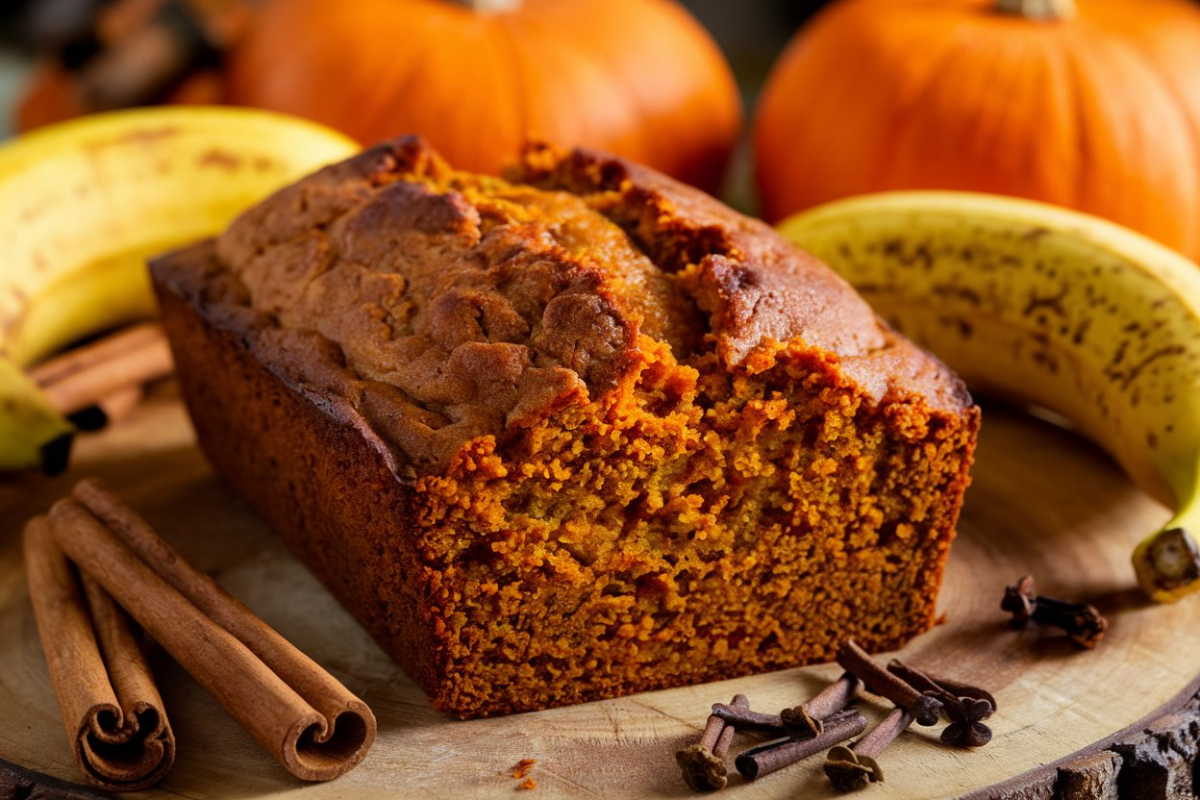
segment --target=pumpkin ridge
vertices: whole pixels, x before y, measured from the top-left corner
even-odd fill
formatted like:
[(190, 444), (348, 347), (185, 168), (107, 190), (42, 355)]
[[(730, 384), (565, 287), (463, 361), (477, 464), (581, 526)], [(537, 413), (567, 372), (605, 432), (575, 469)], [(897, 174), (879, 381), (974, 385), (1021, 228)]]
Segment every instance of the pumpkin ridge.
[[(1068, 52), (1068, 46), (1054, 47), (1045, 37), (1038, 40), (1039, 50), (1034, 59), (1041, 65), (1043, 74), (1038, 76), (1042, 84), (1052, 87), (1056, 95), (1042, 95), (1042, 102), (1052, 104), (1066, 118), (1073, 121), (1081, 119), (1082, 107), (1076, 79)], [(1081, 202), (1084, 174), (1080, 166), (1084, 152), (1082, 142), (1087, 133), (1079, 124), (1070, 127), (1070, 141), (1067, 147), (1068, 137), (1062, 136), (1064, 146), (1057, 148), (1057, 159), (1071, 159), (1065, 163), (1060, 162), (1061, 169), (1057, 171), (1058, 180), (1041, 200), (1077, 208)]]
[(528, 108), (528, 99), (527, 82), (519, 56), (518, 37), (519, 20), (513, 15), (502, 15), (497, 18), (497, 26), (500, 32), (497, 38), (502, 40), (508, 63), (508, 71), (517, 87), (513, 94), (516, 100), (513, 105), (516, 113), (518, 138), (523, 140), (528, 138), (530, 112)]
[[(632, 117), (641, 114), (649, 114), (651, 110), (642, 104), (635, 91), (631, 90), (619, 66), (611, 62), (605, 54), (601, 54), (599, 47), (592, 48), (570, 48), (575, 57), (590, 64), (598, 75), (602, 76), (605, 85), (615, 90), (614, 95), (622, 99), (625, 108), (633, 112)], [(638, 137), (637, 142), (639, 154), (635, 155), (631, 153), (628, 157), (647, 162), (653, 161), (659, 154), (647, 143), (647, 138), (651, 139), (655, 137)]]
[[(1174, 101), (1174, 108), (1177, 109), (1191, 142), (1192, 162), (1189, 167), (1180, 167), (1178, 173), (1182, 176), (1192, 176), (1190, 191), (1185, 192), (1192, 197), (1194, 205), (1200, 205), (1200, 113), (1188, 113), (1187, 97), (1181, 92), (1175, 81), (1145, 49), (1148, 45), (1140, 37), (1122, 40), (1122, 44), (1128, 48), (1144, 65), (1148, 73), (1154, 76)], [(1185, 232), (1185, 238), (1179, 249), (1186, 253), (1200, 248), (1200, 235), (1194, 233), (1189, 235)]]
[[(516, 109), (516, 123), (510, 128), (503, 124), (503, 115), (498, 112), (480, 115), (477, 107), (467, 103), (453, 104), (443, 118), (451, 122), (442, 145), (444, 152), (455, 154), (470, 153), (481, 135), (503, 142), (514, 148), (526, 137), (526, 110), (523, 105), (526, 93), (519, 84), (515, 54), (516, 45), (511, 40), (509, 21), (513, 18), (511, 13), (493, 13), (481, 14), (468, 10), (479, 27), (478, 42), (463, 44), (464, 57), (455, 60), (464, 62), (461, 78), (465, 92), (483, 92), (498, 100), (506, 84), (517, 83), (517, 89), (510, 92), (503, 103), (506, 110)], [(461, 163), (464, 159), (459, 155), (455, 169), (485, 169), (481, 163)], [(415, 124), (413, 132), (426, 136), (428, 132)], [(441, 80), (437, 69), (428, 78), (432, 81)], [(504, 80), (505, 69), (512, 80)]]
[[(414, 53), (411, 59), (391, 61), (390, 65), (400, 77), (396, 92), (397, 96), (406, 96), (410, 94), (413, 87), (419, 85), (424, 78), (429, 60), (423, 54), (433, 43), (427, 36), (414, 36), (413, 40), (421, 51)], [(391, 104), (386, 95), (381, 93), (367, 95), (368, 99), (365, 108), (361, 109), (360, 123), (364, 128), (372, 128), (378, 124), (380, 120), (386, 118)], [(369, 75), (372, 66), (366, 62), (353, 62), (363, 68), (364, 74), (363, 80), (380, 80), (378, 75)], [(358, 79), (348, 76), (348, 82), (357, 83)], [(366, 142), (369, 146), (375, 142)], [(421, 26), (426, 23), (422, 19)], [(411, 64), (417, 64), (414, 69)]]
[[(972, 148), (974, 152), (1005, 151), (1009, 149), (1004, 137), (1008, 130), (1008, 123), (1012, 115), (1019, 107), (1022, 89), (1020, 77), (1016, 70), (1028, 70), (1031, 58), (1035, 57), (1028, 47), (1026, 38), (998, 37), (995, 44), (997, 55), (992, 57), (984, 82), (989, 88), (989, 94), (995, 93), (996, 86), (1004, 88), (1004, 95), (996, 105), (1002, 110), (991, 120), (985, 120), (982, 114), (977, 114), (974, 123)], [(1007, 190), (1009, 179), (1008, 171), (1000, 171), (1001, 180), (1005, 185), (996, 189)], [(1015, 163), (1013, 168), (1017, 171), (1029, 171), (1029, 163)], [(1003, 168), (1005, 155), (1001, 154), (996, 162)], [(1023, 151), (1021, 158), (1027, 156)]]
[[(1141, 139), (1141, 132), (1111, 101), (1112, 93), (1118, 86), (1123, 90), (1128, 88), (1123, 71), (1109, 68), (1107, 60), (1099, 57), (1095, 50), (1099, 42), (1111, 46), (1110, 37), (1100, 39), (1095, 35), (1087, 41), (1077, 41), (1071, 51), (1076, 85), (1081, 87), (1081, 151), (1085, 168), (1081, 170), (1081, 176), (1086, 182), (1079, 198), (1082, 210), (1093, 214), (1098, 203), (1095, 172), (1090, 166), (1114, 160), (1114, 150), (1120, 148), (1123, 140), (1136, 136), (1140, 144), (1152, 144)], [(1113, 214), (1135, 229), (1145, 230), (1146, 222), (1143, 204), (1127, 192), (1114, 199), (1109, 195), (1102, 195), (1099, 199), (1109, 207)]]
[[(916, 120), (924, 114), (923, 107), (927, 98), (935, 91), (939, 78), (947, 75), (949, 71), (945, 68), (955, 58), (963, 55), (960, 39), (970, 33), (967, 21), (960, 21), (956, 26), (953, 40), (947, 43), (935, 67), (929, 68), (919, 91), (914, 92), (911, 100), (897, 112), (896, 131), (904, 132)], [(879, 148), (876, 156), (880, 165), (875, 168), (871, 174), (871, 179), (874, 184), (880, 186), (888, 186), (893, 180), (897, 170), (897, 162), (903, 155), (894, 148)]]

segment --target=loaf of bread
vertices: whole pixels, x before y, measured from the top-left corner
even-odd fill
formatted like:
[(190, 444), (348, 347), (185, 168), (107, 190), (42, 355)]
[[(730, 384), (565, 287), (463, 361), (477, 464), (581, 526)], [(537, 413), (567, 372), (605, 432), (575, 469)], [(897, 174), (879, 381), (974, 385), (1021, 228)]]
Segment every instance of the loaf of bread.
[(185, 398), (202, 448), (220, 472), (428, 694), (436, 707), (464, 718), (524, 711), (828, 660), (847, 636), (876, 651), (894, 648), (930, 627), (975, 445), (980, 414), (962, 385), (944, 366), (887, 327), (839, 277), (763, 225), (653, 171), (604, 155), (530, 147), (506, 180), (455, 171), (418, 138), (402, 138), (361, 153), (290, 186), (242, 216), (222, 236), (155, 261), (153, 275)]

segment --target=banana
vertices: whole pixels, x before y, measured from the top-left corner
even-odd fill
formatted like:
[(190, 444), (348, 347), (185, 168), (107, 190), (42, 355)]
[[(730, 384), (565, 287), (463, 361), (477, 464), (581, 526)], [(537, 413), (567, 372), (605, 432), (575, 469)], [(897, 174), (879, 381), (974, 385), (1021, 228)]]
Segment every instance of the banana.
[(7, 453), (21, 454), (22, 466), (40, 465), (49, 473), (57, 473), (65, 467), (72, 440), (73, 428), (49, 403), (39, 388), (14, 361), (0, 358), (0, 455)]
[(781, 234), (836, 269), (895, 327), (942, 358), (974, 390), (1045, 408), (1062, 415), (1114, 457), (1137, 485), (1175, 511), (1172, 520), (1136, 548), (1133, 559), (1140, 584), (1154, 600), (1168, 603), (1200, 589), (1200, 555), (1192, 535), (1200, 531), (1200, 266), (1139, 234), (1094, 217), (1025, 200), (955, 192), (893, 192), (838, 201), (797, 215), (779, 224)]
[[(153, 314), (154, 303), (145, 266), (146, 257), (220, 231), (241, 211), (272, 191), (325, 164), (341, 159), (358, 150), (357, 143), (320, 125), (270, 112), (233, 108), (163, 107), (95, 115), (44, 128), (0, 148), (0, 394), (0, 471), (25, 468), (44, 463), (43, 445), (70, 429), (19, 372), (76, 339)], [(23, 435), (8, 435), (20, 423)]]

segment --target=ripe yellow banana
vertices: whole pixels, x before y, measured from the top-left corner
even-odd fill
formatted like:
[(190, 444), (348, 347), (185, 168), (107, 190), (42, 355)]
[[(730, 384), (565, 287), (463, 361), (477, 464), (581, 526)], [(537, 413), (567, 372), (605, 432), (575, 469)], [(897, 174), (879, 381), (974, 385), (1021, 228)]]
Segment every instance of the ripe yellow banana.
[(74, 428), (50, 404), (38, 386), (29, 379), (21, 368), (9, 359), (0, 358), (0, 461), (9, 459), (18, 467), (41, 465), (50, 473), (58, 472), (65, 466)]
[(838, 270), (890, 323), (949, 363), (972, 389), (1047, 408), (1066, 417), (1113, 456), (1139, 486), (1175, 510), (1172, 521), (1137, 547), (1133, 559), (1140, 583), (1155, 601), (1173, 601), (1200, 588), (1200, 555), (1192, 536), (1200, 532), (1200, 266), (1147, 238), (1097, 218), (1025, 200), (952, 192), (894, 192), (843, 200), (792, 217), (780, 224), (781, 234)]
[(90, 116), (40, 130), (0, 147), (0, 376), (0, 471), (42, 464), (42, 444), (59, 437), (70, 428), (38, 395), (38, 391), (20, 371), (76, 339), (152, 314), (154, 309), (145, 262), (148, 256), (219, 231), (241, 211), (270, 192), (323, 165), (344, 158), (359, 148), (352, 140), (316, 124), (270, 112), (229, 108), (163, 107)]

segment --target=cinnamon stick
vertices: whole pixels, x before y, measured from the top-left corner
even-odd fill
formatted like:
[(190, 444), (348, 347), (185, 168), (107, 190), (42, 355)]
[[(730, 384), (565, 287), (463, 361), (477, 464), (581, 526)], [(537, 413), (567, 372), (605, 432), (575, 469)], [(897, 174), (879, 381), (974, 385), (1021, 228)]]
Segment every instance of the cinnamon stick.
[(112, 424), (127, 416), (140, 404), (145, 397), (145, 389), (140, 385), (133, 385), (120, 388), (99, 399), (96, 404), (99, 409), (103, 414), (107, 424)]
[(64, 378), (96, 363), (113, 359), (149, 343), (163, 339), (165, 335), (160, 324), (152, 322), (145, 322), (124, 328), (87, 344), (66, 351), (32, 368), (29, 372), (30, 378), (43, 387)]
[(82, 589), (74, 571), (52, 539), (44, 516), (28, 522), (24, 534), (25, 563), (36, 620), (61, 715), (79, 767), (88, 780), (109, 791), (132, 791), (153, 786), (170, 770), (175, 756), (175, 739), (149, 669), (124, 616), (99, 586), (84, 578)]
[(173, 370), (173, 361), (168, 343), (160, 325), (146, 322), (70, 351), (32, 369), (29, 375), (41, 388), (52, 406), (63, 415), (70, 415), (101, 402), (120, 390), (141, 385), (170, 375)]
[(367, 705), (205, 575), (193, 567), (114, 494), (99, 483), (91, 480), (77, 484), (72, 497), (55, 504), (49, 515), (54, 540), (72, 561), (91, 576), (152, 636), (284, 767), (303, 780), (330, 780), (357, 766), (375, 740), (376, 720)]
[(80, 431), (97, 431), (117, 422), (132, 413), (145, 397), (145, 389), (139, 385), (132, 385), (117, 389), (105, 397), (99, 399), (94, 407), (86, 408), (69, 416), (70, 422)]

